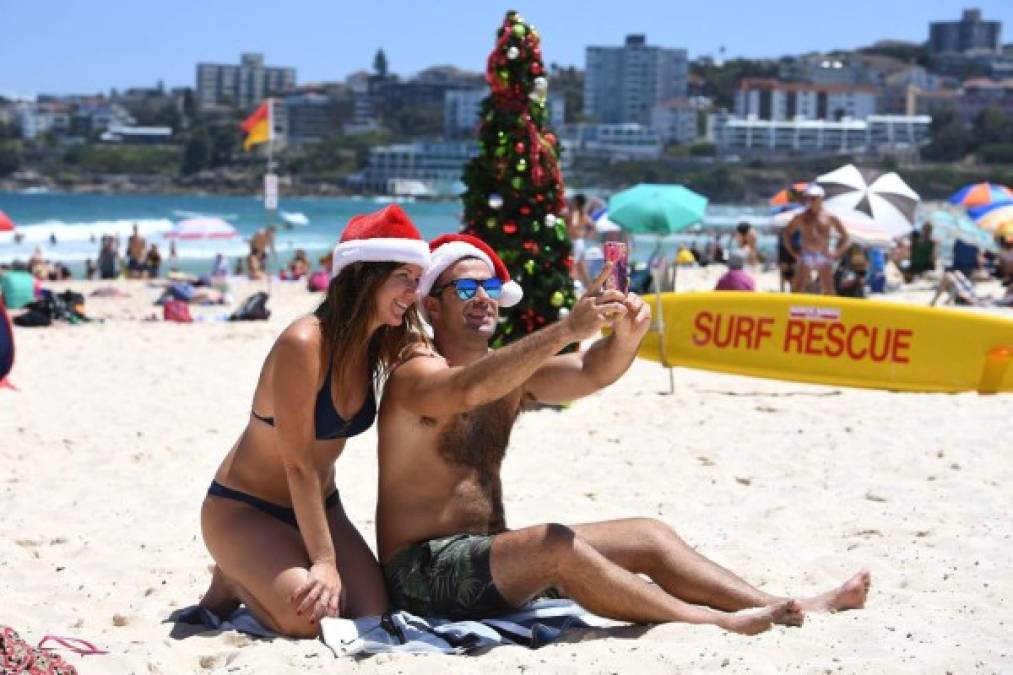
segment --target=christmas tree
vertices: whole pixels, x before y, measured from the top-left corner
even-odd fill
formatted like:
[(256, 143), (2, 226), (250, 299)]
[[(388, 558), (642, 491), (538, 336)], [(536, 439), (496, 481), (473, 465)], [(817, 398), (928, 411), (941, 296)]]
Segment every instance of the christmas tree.
[(488, 57), (486, 75), (491, 94), (482, 102), (479, 132), (480, 154), (469, 162), (464, 171), (464, 232), (486, 241), (504, 261), (512, 276), (524, 289), (524, 300), (505, 314), (493, 346), (500, 346), (520, 338), (566, 314), (573, 305), (575, 297), (570, 276), (571, 246), (561, 214), (565, 206), (559, 160), (561, 150), (559, 141), (547, 126), (547, 81), (543, 66), (539, 34), (516, 11), (509, 11), (497, 33), (496, 45)]

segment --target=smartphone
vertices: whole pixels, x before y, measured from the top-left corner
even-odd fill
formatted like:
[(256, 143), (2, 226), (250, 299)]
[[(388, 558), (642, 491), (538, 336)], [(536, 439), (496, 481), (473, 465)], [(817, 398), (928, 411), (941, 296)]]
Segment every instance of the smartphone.
[(613, 264), (610, 277), (606, 282), (606, 288), (617, 290), (624, 294), (628, 293), (629, 285), (628, 247), (626, 243), (610, 241), (603, 244), (604, 260)]

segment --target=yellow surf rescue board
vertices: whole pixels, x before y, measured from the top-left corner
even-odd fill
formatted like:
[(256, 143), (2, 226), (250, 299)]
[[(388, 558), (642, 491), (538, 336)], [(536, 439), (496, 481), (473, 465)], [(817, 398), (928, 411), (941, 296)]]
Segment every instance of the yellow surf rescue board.
[[(1013, 392), (1013, 319), (971, 311), (909, 305), (880, 301), (805, 295), (732, 292), (661, 293), (664, 333), (649, 331), (640, 348), (638, 356), (670, 366), (680, 366), (767, 378), (834, 385), (925, 392)], [(658, 318), (657, 294), (644, 296)]]

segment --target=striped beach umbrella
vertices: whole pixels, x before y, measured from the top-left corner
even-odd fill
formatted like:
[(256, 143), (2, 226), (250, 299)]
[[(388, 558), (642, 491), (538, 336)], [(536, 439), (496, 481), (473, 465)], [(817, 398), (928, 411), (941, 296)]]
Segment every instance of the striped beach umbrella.
[(991, 204), (1013, 200), (1013, 190), (1003, 185), (986, 182), (981, 182), (965, 186), (952, 195), (948, 201), (952, 204), (962, 206), (969, 209), (986, 206)]
[(894, 171), (884, 174), (868, 185), (860, 172), (854, 165), (848, 164), (815, 180), (825, 191), (824, 205), (831, 212), (839, 216), (846, 215), (855, 210), (868, 216), (893, 237), (905, 235), (912, 230), (920, 198)]
[(12, 231), (15, 229), (15, 225), (13, 221), (2, 211), (0, 211), (0, 232), (7, 231)]
[(996, 232), (1007, 223), (1013, 222), (1013, 201), (1005, 204), (1001, 204), (982, 213), (975, 219), (978, 226), (989, 232)]

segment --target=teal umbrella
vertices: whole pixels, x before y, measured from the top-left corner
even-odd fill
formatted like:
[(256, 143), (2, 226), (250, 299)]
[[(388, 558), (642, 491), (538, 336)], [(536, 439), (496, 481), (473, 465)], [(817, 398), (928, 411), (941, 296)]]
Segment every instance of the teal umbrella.
[(632, 233), (651, 233), (661, 235), (677, 233), (703, 220), (708, 202), (707, 198), (679, 185), (651, 184), (640, 184), (615, 194), (609, 199), (608, 210), (609, 218), (625, 231)]

